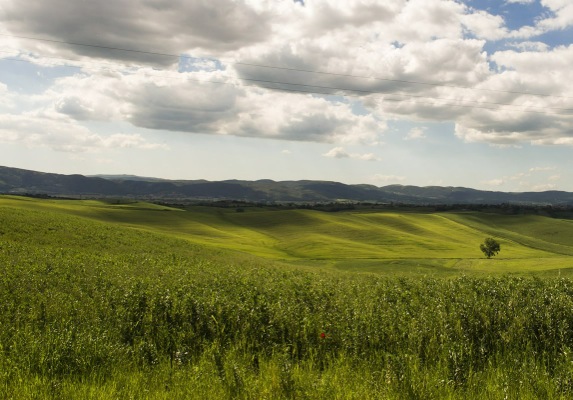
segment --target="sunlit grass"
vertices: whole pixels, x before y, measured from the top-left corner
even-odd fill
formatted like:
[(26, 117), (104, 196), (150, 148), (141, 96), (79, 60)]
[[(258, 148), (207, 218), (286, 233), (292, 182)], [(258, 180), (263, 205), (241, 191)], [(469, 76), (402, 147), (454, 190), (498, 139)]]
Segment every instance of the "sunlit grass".
[[(113, 202), (81, 201), (32, 200), (23, 198), (2, 198), (2, 205), (69, 214), (179, 238), (198, 245), (243, 252), (269, 259), (309, 265), (330, 265), (345, 269), (359, 270), (358, 265), (364, 265), (367, 272), (395, 272), (398, 265), (406, 272), (434, 267), (438, 270), (443, 267), (469, 272), (522, 271), (544, 270), (570, 267), (570, 257), (573, 253), (573, 222), (535, 215), (511, 216), (473, 212), (445, 213), (418, 212), (356, 211), (329, 213), (307, 210), (275, 210), (254, 208), (238, 214), (235, 210), (210, 207), (195, 207), (185, 210), (145, 203), (117, 204)], [(495, 260), (484, 260), (479, 245), (486, 236), (494, 236), (501, 244), (502, 250)]]
[[(552, 242), (551, 221), (543, 217), (527, 219), (523, 231), (514, 219), (484, 214), (321, 213), (305, 210), (244, 212), (206, 208), (182, 211), (141, 204), (124, 205), (77, 201), (65, 202), (8, 198), (0, 200), (0, 399), (229, 399), (289, 399), (517, 398), (522, 399), (573, 397), (573, 283), (569, 257), (551, 252), (551, 248), (569, 248), (567, 221), (555, 220), (560, 240)], [(488, 260), (476, 253), (484, 235), (494, 232), (503, 245), (499, 257)], [(459, 247), (447, 256), (448, 237)], [(527, 246), (515, 240), (527, 237)], [(392, 252), (382, 247), (394, 245)]]

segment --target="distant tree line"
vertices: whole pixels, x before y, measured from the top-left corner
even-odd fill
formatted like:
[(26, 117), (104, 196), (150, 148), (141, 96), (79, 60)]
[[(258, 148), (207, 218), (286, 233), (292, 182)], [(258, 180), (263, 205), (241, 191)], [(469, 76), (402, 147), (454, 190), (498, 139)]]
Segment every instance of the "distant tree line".
[[(365, 209), (378, 210), (415, 211), (432, 212), (465, 211), (488, 212), (509, 215), (529, 215), (533, 214), (561, 218), (573, 218), (573, 205), (541, 205), (505, 203), (499, 204), (415, 204), (392, 202), (352, 202), (348, 201), (334, 202), (283, 202), (279, 203), (271, 202), (253, 202), (242, 200), (214, 200), (208, 201), (191, 202), (186, 205), (194, 205), (227, 208), (240, 208), (245, 209), (253, 207), (275, 209), (304, 209), (328, 212), (334, 212)], [(162, 202), (156, 204), (175, 206), (173, 204)]]
[[(296, 201), (276, 202), (223, 199), (207, 199), (203, 200), (185, 199), (175, 199), (171, 200), (161, 199), (139, 199), (143, 201), (149, 201), (155, 204), (184, 209), (191, 206), (203, 206), (223, 208), (234, 208), (238, 213), (250, 208), (287, 209), (306, 209), (327, 212), (334, 212), (365, 209), (370, 210), (385, 210), (431, 212), (466, 211), (488, 212), (509, 215), (541, 215), (556, 218), (573, 219), (573, 204), (542, 205), (509, 203), (493, 204), (469, 204), (465, 203), (449, 204), (417, 204), (398, 202), (316, 201), (310, 202), (300, 202)], [(55, 196), (42, 193), (9, 193), (13, 195), (44, 199), (63, 199), (77, 200), (78, 197)], [(82, 196), (78, 198), (95, 199), (120, 202), (129, 198), (121, 199), (102, 196)], [(130, 201), (136, 201), (136, 198), (129, 197)]]

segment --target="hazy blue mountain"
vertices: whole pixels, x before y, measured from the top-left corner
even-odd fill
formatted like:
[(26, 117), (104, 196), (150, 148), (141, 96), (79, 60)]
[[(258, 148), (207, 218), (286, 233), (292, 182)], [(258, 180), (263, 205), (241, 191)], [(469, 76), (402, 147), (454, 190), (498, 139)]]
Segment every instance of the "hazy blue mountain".
[(265, 179), (253, 181), (230, 180), (215, 182), (200, 180), (171, 180), (125, 175), (100, 175), (96, 176), (66, 175), (40, 172), (0, 166), (0, 193), (6, 193), (63, 196), (120, 197), (163, 200), (176, 199), (218, 199), (241, 200), (256, 202), (329, 202), (333, 201), (376, 202), (392, 202), (416, 204), (501, 204), (499, 203), (573, 205), (573, 193), (560, 191), (532, 192), (516, 193), (485, 191), (461, 187), (455, 187), (391, 185), (382, 187), (371, 185), (349, 185), (337, 182), (304, 180), (298, 181), (276, 181)]

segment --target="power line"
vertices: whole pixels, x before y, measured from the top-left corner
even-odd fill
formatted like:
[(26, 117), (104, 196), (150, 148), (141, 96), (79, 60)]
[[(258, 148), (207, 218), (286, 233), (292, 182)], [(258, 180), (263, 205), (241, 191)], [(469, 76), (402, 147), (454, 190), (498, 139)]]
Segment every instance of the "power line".
[[(495, 111), (499, 109), (492, 107), (486, 107), (489, 105), (496, 106), (511, 107), (510, 109), (504, 109), (504, 111), (522, 112), (529, 113), (567, 115), (562, 113), (552, 112), (546, 110), (564, 111), (573, 112), (573, 109), (554, 107), (540, 107), (491, 102), (481, 102), (469, 100), (465, 100), (462, 102), (452, 103), (450, 101), (458, 101), (455, 99), (427, 96), (397, 93), (387, 93), (362, 89), (347, 88), (304, 84), (242, 77), (240, 79), (246, 81), (268, 84), (297, 86), (303, 88), (303, 89), (296, 89), (289, 88), (264, 86), (257, 84), (250, 85), (231, 82), (194, 79), (186, 76), (186, 80), (202, 83), (209, 83), (231, 85), (235, 86), (258, 87), (289, 92), (325, 95), (341, 95), (349, 97), (360, 97), (362, 96), (328, 92), (315, 90), (304, 90), (304, 88), (312, 88), (325, 90), (362, 93), (366, 94), (408, 97), (416, 99), (426, 99), (449, 102), (449, 103), (437, 104), (429, 102), (417, 102), (417, 104), (422, 104), (436, 106), (446, 106), (481, 109), (491, 110)], [(179, 77), (166, 75), (150, 74), (146, 75), (179, 80)], [(42, 58), (74, 62), (78, 61), (59, 57), (44, 57)], [(31, 62), (29, 60), (21, 59), (5, 58), (4, 60), (20, 62)], [(384, 97), (384, 101), (398, 102), (406, 100)], [(86, 67), (72, 65), (67, 67), (80, 68)], [(0, 52), (13, 53), (13, 51), (4, 51), (0, 50)], [(463, 104), (463, 102), (467, 103), (473, 103), (476, 105)], [(98, 69), (109, 69), (109, 67), (102, 67)], [(89, 64), (96, 64), (90, 61)]]
[[(240, 77), (244, 80), (256, 82), (281, 84), (305, 87), (312, 87), (320, 89), (327, 89), (362, 93), (367, 94), (379, 94), (377, 95), (386, 94), (396, 96), (410, 97), (415, 98), (424, 98), (445, 101), (456, 101), (455, 99), (431, 96), (427, 96), (396, 93), (387, 93), (376, 91), (362, 89), (346, 88), (314, 85), (275, 81)], [(466, 103), (474, 103), (480, 105), (495, 105), (511, 107), (518, 107), (526, 110), (533, 109), (546, 109), (562, 111), (568, 111), (573, 112), (573, 109), (569, 108), (551, 107), (542, 107), (515, 105), (506, 103), (490, 102), (485, 101), (481, 102), (470, 100), (462, 100)]]
[[(408, 97), (419, 99), (429, 99), (447, 103), (438, 104), (427, 101), (417, 101), (416, 104), (429, 105), (436, 107), (443, 106), (479, 109), (497, 111), (502, 110), (498, 107), (488, 107), (487, 104), (513, 108), (503, 110), (507, 111), (540, 114), (554, 114), (566, 116), (568, 114), (559, 113), (556, 111), (573, 111), (573, 109), (562, 108), (538, 107), (525, 106), (502, 103), (494, 103), (478, 102), (467, 100), (465, 102), (475, 103), (476, 105), (457, 103), (450, 103), (456, 99), (453, 99), (397, 93), (385, 93), (373, 91), (369, 94)], [(243, 80), (269, 84), (299, 86), (303, 89), (299, 89), (271, 86), (265, 86), (258, 84), (250, 84), (210, 80), (200, 79), (194, 79), (187, 76), (185, 80), (200, 83), (209, 83), (223, 85), (231, 85), (237, 87), (251, 87), (295, 93), (315, 94), (329, 96), (340, 95), (331, 91), (363, 91), (358, 89), (347, 89), (328, 86), (319, 86), (257, 79), (241, 78)], [(148, 76), (153, 76), (161, 78), (176, 79), (180, 78), (177, 76), (161, 75), (145, 73)], [(401, 102), (406, 100), (403, 99), (384, 97), (383, 101), (392, 102)], [(27, 60), (7, 58), (3, 60), (21, 62), (31, 62)], [(305, 90), (306, 87), (319, 89), (332, 90), (327, 92), (316, 90)], [(357, 95), (344, 94), (345, 97), (362, 97)], [(56, 58), (59, 60), (75, 61), (68, 59)], [(86, 68), (78, 66), (67, 66), (74, 68)], [(102, 67), (101, 69), (107, 69), (107, 67)], [(557, 110), (552, 113), (552, 109)]]
[[(573, 97), (523, 91), (517, 91), (481, 88), (470, 87), (423, 81), (384, 78), (329, 72), (268, 65), (235, 61), (227, 64), (241, 65), (261, 68), (300, 72), (345, 77), (391, 82), (413, 84), (430, 86), (462, 89), (489, 92), (515, 94), (544, 97), (551, 97), (558, 98), (573, 99)], [(180, 59), (195, 59), (192, 56), (150, 51), (146, 51), (116, 47), (64, 41), (60, 40), (23, 36), (8, 34), (0, 34), (0, 36), (62, 44), (77, 46), (120, 51)]]
[(175, 58), (179, 58), (181, 56), (172, 54), (155, 52), (138, 50), (99, 45), (80, 43), (70, 42), (58, 40), (42, 38), (22, 36), (13, 35), (9, 34), (0, 34), (0, 36), (10, 37), (23, 39), (40, 41), (53, 43), (66, 44), (70, 45), (86, 47), (103, 49), (110, 50), (114, 50), (144, 54)]
[(282, 67), (240, 62), (235, 62), (232, 64), (251, 66), (262, 68), (275, 69), (311, 73), (344, 77), (348, 77), (373, 80), (399, 83), (403, 83), (423, 85), (438, 87), (455, 88), (469, 90), (483, 91), (500, 93), (517, 94), (544, 97), (549, 97), (573, 99), (573, 97), (552, 95), (539, 93), (501, 90), (482, 88), (477, 88), (462, 86), (451, 85), (439, 83), (426, 82), (420, 81), (404, 80), (385, 78), (347, 74), (328, 72)]

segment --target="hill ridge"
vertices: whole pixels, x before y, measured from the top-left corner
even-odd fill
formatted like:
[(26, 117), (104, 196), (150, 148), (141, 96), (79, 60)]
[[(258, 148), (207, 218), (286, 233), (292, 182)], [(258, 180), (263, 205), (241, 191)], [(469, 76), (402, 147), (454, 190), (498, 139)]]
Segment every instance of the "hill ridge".
[(61, 196), (124, 197), (161, 200), (176, 199), (221, 200), (241, 200), (255, 202), (328, 202), (338, 201), (402, 203), (413, 204), (496, 204), (505, 203), (543, 205), (573, 205), (573, 193), (555, 190), (540, 192), (512, 192), (488, 191), (456, 186), (420, 186), (396, 184), (379, 187), (368, 184), (348, 184), (325, 180), (294, 180), (278, 181), (267, 179), (260, 179), (253, 181), (232, 179), (220, 181), (198, 180), (172, 180), (131, 175), (104, 175), (86, 176), (78, 174), (67, 175), (0, 166), (0, 193)]

